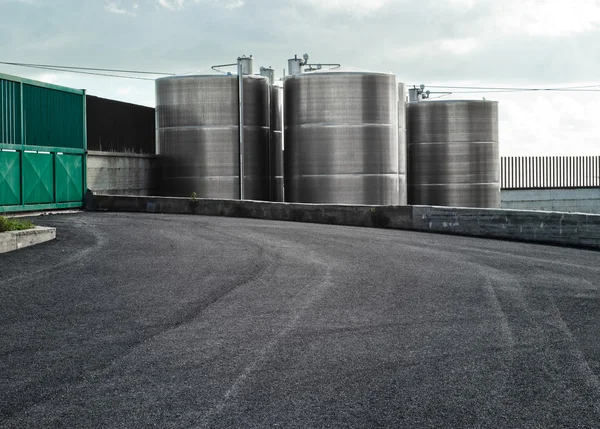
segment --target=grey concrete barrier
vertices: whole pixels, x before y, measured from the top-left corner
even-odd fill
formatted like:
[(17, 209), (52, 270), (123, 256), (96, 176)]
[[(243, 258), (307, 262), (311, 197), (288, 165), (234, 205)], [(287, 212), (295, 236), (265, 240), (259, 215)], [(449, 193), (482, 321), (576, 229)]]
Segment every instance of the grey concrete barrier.
[(565, 245), (600, 249), (600, 215), (572, 213), (530, 211), (521, 210), (457, 208), (428, 206), (376, 206), (308, 204), (229, 200), (137, 196), (93, 195), (93, 205), (96, 210), (187, 214), (236, 217), (355, 226), (400, 229), (531, 242)]
[(36, 228), (26, 230), (5, 232), (0, 233), (0, 253), (4, 253), (45, 242), (56, 238), (56, 229), (48, 227), (34, 227)]
[(92, 206), (97, 210), (139, 212), (193, 214), (202, 215), (255, 218), (260, 219), (305, 222), (372, 227), (406, 228), (410, 229), (412, 222), (411, 208), (407, 206), (378, 206), (332, 205), (288, 203), (277, 203), (273, 202), (206, 199), (200, 199), (192, 200), (188, 198), (100, 195), (94, 195)]
[(502, 209), (482, 209), (421, 206), (413, 206), (413, 229), (422, 231), (504, 239), (595, 248), (600, 248), (600, 215), (572, 213), (533, 211)]

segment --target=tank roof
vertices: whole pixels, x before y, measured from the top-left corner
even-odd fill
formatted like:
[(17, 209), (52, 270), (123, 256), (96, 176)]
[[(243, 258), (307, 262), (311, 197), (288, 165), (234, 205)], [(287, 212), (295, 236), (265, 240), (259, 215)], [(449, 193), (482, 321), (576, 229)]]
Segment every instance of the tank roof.
[(446, 103), (444, 104), (461, 103), (497, 103), (499, 102), (494, 100), (468, 99), (444, 99), (446, 100), (438, 99), (424, 99), (426, 100), (413, 101), (406, 104), (412, 105), (415, 104), (430, 104), (435, 103), (439, 104)]
[(385, 72), (373, 71), (362, 69), (350, 67), (338, 67), (340, 68), (325, 69), (308, 71), (300, 74), (290, 75), (286, 76), (284, 79), (306, 76), (321, 75), (328, 75), (332, 74), (341, 75), (349, 75), (353, 74), (366, 75), (378, 75), (395, 76), (395, 74), (390, 72)]
[[(237, 78), (237, 73), (226, 74), (222, 73), (208, 73), (196, 72), (192, 72), (188, 74), (184, 74), (167, 76), (156, 79), (157, 81), (162, 80), (180, 79), (187, 78), (221, 78)], [(268, 80), (268, 78), (264, 76), (256, 75), (244, 75), (245, 78), (255, 79), (262, 80)]]

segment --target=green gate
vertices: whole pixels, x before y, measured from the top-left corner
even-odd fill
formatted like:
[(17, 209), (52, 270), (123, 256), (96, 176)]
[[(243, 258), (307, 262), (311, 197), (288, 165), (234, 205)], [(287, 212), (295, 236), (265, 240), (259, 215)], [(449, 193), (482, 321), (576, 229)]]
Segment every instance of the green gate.
[(86, 145), (85, 112), (85, 91), (58, 86), (7, 75), (0, 74), (0, 213), (5, 212), (74, 208), (83, 207), (86, 188)]

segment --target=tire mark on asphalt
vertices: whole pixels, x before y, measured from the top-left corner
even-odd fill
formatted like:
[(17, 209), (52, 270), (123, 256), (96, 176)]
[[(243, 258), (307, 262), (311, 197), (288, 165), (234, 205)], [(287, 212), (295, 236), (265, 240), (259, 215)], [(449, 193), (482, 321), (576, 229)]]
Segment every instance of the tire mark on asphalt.
[[(78, 226), (87, 228), (85, 232), (89, 232), (94, 238), (96, 242), (92, 245), (73, 254), (60, 262), (34, 270), (25, 272), (19, 275), (4, 279), (0, 279), (0, 285), (5, 284), (9, 284), (15, 286), (23, 282), (30, 280), (32, 277), (37, 279), (46, 277), (52, 275), (55, 271), (59, 270), (76, 262), (86, 259), (93, 253), (97, 252), (107, 245), (108, 241), (105, 234), (99, 231), (97, 227), (84, 221), (80, 221)], [(67, 222), (52, 222), (55, 224), (68, 223), (73, 225), (73, 221)]]
[[(236, 290), (255, 282), (263, 276), (267, 270), (272, 264), (264, 258), (264, 249), (260, 246), (256, 246), (259, 251), (260, 258), (262, 262), (257, 270), (251, 273), (249, 277), (233, 282), (226, 287), (217, 290), (206, 298), (199, 300), (192, 304), (190, 308), (178, 312), (171, 316), (170, 320), (160, 324), (156, 324), (149, 334), (139, 341), (132, 344), (130, 348), (94, 372), (94, 374), (99, 374), (131, 354), (139, 347), (152, 341), (156, 338), (192, 322), (202, 314), (206, 310), (217, 303), (222, 299)], [(231, 238), (236, 238), (242, 241), (249, 241), (230, 234), (224, 233), (207, 228), (205, 228), (217, 234), (225, 235)], [(186, 235), (182, 235), (178, 238), (193, 242), (193, 237)], [(173, 234), (172, 230), (169, 234)]]
[[(38, 406), (51, 403), (55, 397), (68, 389), (75, 389), (84, 382), (92, 380), (105, 373), (140, 347), (169, 332), (191, 322), (205, 310), (235, 290), (254, 282), (262, 276), (271, 264), (264, 259), (264, 248), (248, 239), (231, 234), (209, 228), (205, 228), (216, 234), (223, 235), (241, 241), (246, 242), (258, 249), (260, 257), (263, 262), (258, 270), (252, 273), (250, 277), (234, 282), (226, 288), (220, 289), (202, 300), (201, 304), (171, 317), (171, 321), (155, 325), (149, 331), (147, 335), (132, 343), (118, 355), (83, 374), (63, 380), (60, 386), (51, 390), (20, 407), (13, 407), (9, 409), (0, 409), (0, 424), (5, 424), (18, 414), (22, 414)], [(108, 240), (98, 230), (94, 231), (102, 240), (83, 254), (77, 254), (78, 258), (73, 258), (59, 265), (62, 266), (80, 259), (106, 245)], [(193, 243), (193, 237), (187, 232), (178, 232), (179, 238)], [(58, 268), (56, 264), (47, 269)], [(176, 231), (172, 230), (168, 232), (172, 235)], [(97, 222), (96, 225), (108, 225)], [(81, 225), (87, 225), (83, 221)]]
[[(510, 375), (514, 372), (516, 340), (506, 312), (502, 304), (502, 300), (510, 300), (513, 306), (516, 302), (519, 306), (523, 301), (521, 290), (521, 286), (518, 280), (506, 273), (488, 266), (483, 266), (473, 263), (469, 263), (477, 266), (478, 270), (484, 279), (482, 287), (487, 300), (498, 320), (498, 328), (500, 339), (506, 345), (499, 350), (506, 358), (497, 360), (503, 368), (504, 376), (496, 378), (499, 384), (490, 385), (487, 394), (486, 407), (481, 409), (480, 413), (484, 415), (488, 418), (495, 413), (495, 409), (504, 408), (503, 402), (508, 398), (506, 392)], [(497, 287), (501, 288), (503, 292), (502, 297), (498, 295)], [(509, 286), (505, 283), (508, 276), (512, 285), (513, 286)]]
[[(551, 304), (550, 307), (550, 315), (554, 324), (564, 336), (570, 346), (567, 350), (575, 362), (574, 366), (584, 380), (587, 387), (600, 397), (600, 380), (597, 374), (594, 373), (587, 360), (577, 340), (569, 328), (562, 316), (560, 310), (556, 304), (552, 296), (546, 294)], [(600, 415), (600, 403), (596, 401), (594, 408), (596, 413)]]
[(295, 308), (287, 325), (282, 329), (262, 348), (257, 353), (251, 362), (243, 368), (241, 373), (219, 401), (208, 413), (204, 415), (200, 425), (204, 426), (210, 426), (211, 420), (223, 412), (231, 400), (235, 398), (253, 373), (259, 370), (269, 357), (275, 351), (279, 345), (297, 326), (303, 314), (307, 311), (317, 298), (321, 296), (333, 283), (331, 274), (328, 269), (324, 278), (319, 284), (312, 287), (307, 298), (300, 306)]
[[(308, 283), (303, 287), (299, 287), (292, 303), (287, 305), (291, 311), (279, 325), (283, 326), (264, 346), (257, 351), (251, 361), (245, 365), (239, 374), (217, 403), (202, 416), (200, 427), (210, 427), (213, 419), (222, 414), (225, 409), (240, 393), (251, 376), (259, 370), (285, 339), (291, 333), (296, 329), (302, 317), (317, 300), (324, 295), (329, 288), (334, 284), (332, 270), (332, 264), (323, 262), (329, 258), (320, 257), (317, 253), (309, 249), (300, 250), (299, 243), (279, 238), (277, 242), (277, 247), (273, 246), (273, 252), (279, 254), (282, 258), (285, 256), (302, 261), (313, 267), (311, 272), (322, 271), (321, 280), (316, 284)], [(256, 242), (262, 241), (266, 244), (273, 243), (273, 237), (264, 235), (262, 231), (254, 232), (246, 228), (241, 233), (249, 235), (249, 239)]]
[[(260, 262), (257, 270), (250, 272), (248, 277), (233, 282), (226, 287), (221, 288), (200, 301), (195, 302), (192, 307), (173, 316), (174, 321), (163, 325), (165, 328), (148, 338), (148, 341), (171, 330), (192, 322), (195, 318), (199, 317), (201, 313), (234, 291), (256, 281), (263, 276), (271, 264), (265, 257), (265, 248), (256, 244), (247, 239), (220, 231), (215, 230), (207, 227), (202, 227), (216, 234), (223, 235), (237, 240), (246, 242), (253, 246), (258, 250), (258, 254), (257, 258)], [(178, 238), (193, 242), (193, 237), (186, 235), (182, 235)]]

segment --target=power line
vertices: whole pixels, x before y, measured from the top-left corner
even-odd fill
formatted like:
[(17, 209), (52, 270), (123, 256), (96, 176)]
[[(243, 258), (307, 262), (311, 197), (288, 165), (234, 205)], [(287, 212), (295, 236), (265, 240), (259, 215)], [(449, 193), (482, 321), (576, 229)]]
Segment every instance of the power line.
[(484, 90), (462, 91), (453, 91), (448, 94), (473, 94), (490, 93), (492, 94), (497, 93), (512, 93), (535, 92), (580, 92), (589, 93), (600, 92), (600, 89), (563, 89), (541, 90), (523, 90)]
[[(8, 62), (0, 61), (0, 64), (14, 66), (40, 69), (70, 73), (138, 80), (154, 81), (156, 79), (131, 76), (118, 75), (112, 73), (120, 73), (171, 76), (175, 74), (170, 73), (150, 71), (119, 69), (99, 68), (72, 66), (52, 65), (44, 64), (28, 63)], [(427, 85), (428, 88), (439, 89), (450, 89), (469, 90), (467, 91), (453, 91), (454, 94), (498, 93), (534, 92), (539, 91), (585, 92), (600, 92), (600, 84), (563, 87), (549, 88), (511, 87), (460, 86), (447, 85)], [(97, 73), (99, 72), (110, 72), (108, 73)]]
[(537, 90), (521, 89), (513, 90), (483, 89), (479, 90), (457, 91), (448, 91), (449, 94), (467, 94), (471, 93), (475, 94), (480, 93), (509, 93), (532, 92), (594, 92), (600, 92), (600, 89), (563, 89), (541, 89)]
[(427, 85), (427, 88), (442, 89), (458, 89), (473, 90), (464, 92), (458, 91), (452, 93), (479, 93), (510, 92), (524, 92), (547, 91), (570, 92), (600, 92), (600, 89), (592, 89), (595, 88), (599, 88), (600, 84), (596, 84), (592, 85), (576, 86), (568, 87), (546, 88), (502, 87), (492, 87), (470, 86), (455, 86), (431, 85)]
[(154, 81), (155, 79), (150, 78), (146, 78), (131, 76), (127, 76), (111, 74), (99, 73), (82, 71), (72, 70), (66, 70), (54, 67), (38, 66), (31, 65), (26, 67), (32, 68), (48, 70), (55, 71), (70, 73), (82, 74), (98, 76), (111, 77), (139, 80)]
[(1, 64), (24, 67), (31, 67), (38, 68), (47, 67), (57, 69), (87, 70), (90, 71), (113, 72), (121, 73), (138, 74), (161, 75), (174, 75), (173, 73), (169, 73), (149, 71), (130, 70), (118, 69), (97, 68), (85, 67), (68, 66), (56, 65), (40, 64), (30, 63), (26, 63), (4, 62), (0, 61), (0, 65)]

